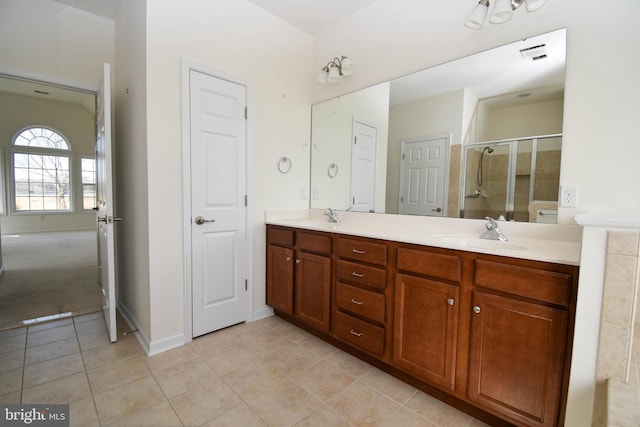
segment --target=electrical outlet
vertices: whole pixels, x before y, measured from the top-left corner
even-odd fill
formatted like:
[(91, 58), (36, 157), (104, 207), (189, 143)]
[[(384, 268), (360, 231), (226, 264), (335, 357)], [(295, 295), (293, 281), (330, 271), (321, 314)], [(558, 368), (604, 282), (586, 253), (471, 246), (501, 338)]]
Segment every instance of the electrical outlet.
[(577, 186), (561, 186), (560, 197), (560, 207), (573, 208), (578, 207), (578, 197)]

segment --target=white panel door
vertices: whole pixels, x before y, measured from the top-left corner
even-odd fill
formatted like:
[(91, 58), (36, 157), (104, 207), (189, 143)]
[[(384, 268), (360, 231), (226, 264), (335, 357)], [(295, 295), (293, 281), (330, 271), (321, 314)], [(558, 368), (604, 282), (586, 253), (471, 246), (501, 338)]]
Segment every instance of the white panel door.
[(246, 125), (245, 112), (247, 87), (192, 70), (190, 74), (190, 122), (191, 186), (192, 298), (193, 338), (247, 320), (248, 316), (249, 296), (246, 286)]
[(110, 64), (104, 64), (102, 81), (98, 88), (96, 104), (96, 142), (95, 146), (96, 162), (97, 207), (96, 211), (98, 243), (99, 278), (103, 295), (103, 311), (111, 343), (117, 341), (116, 322), (116, 304), (117, 298), (116, 289), (115, 248), (114, 223), (120, 218), (114, 218), (113, 170), (111, 128), (111, 99)]
[(351, 191), (350, 210), (361, 212), (374, 212), (375, 206), (375, 174), (377, 139), (377, 128), (373, 125), (365, 123), (355, 118), (353, 124), (352, 164)]
[(401, 194), (399, 213), (406, 214), (433, 216), (444, 216), (445, 212), (446, 178), (448, 158), (448, 137), (438, 137), (438, 138), (409, 141), (401, 141)]

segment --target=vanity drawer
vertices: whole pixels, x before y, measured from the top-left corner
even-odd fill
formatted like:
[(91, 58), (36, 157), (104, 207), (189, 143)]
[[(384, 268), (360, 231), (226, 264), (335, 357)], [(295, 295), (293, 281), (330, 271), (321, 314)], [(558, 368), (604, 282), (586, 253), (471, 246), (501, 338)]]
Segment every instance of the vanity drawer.
[(386, 270), (384, 269), (347, 261), (342, 260), (338, 260), (337, 265), (337, 278), (357, 284), (383, 290), (386, 288)]
[(321, 234), (298, 231), (297, 234), (297, 238), (298, 248), (303, 251), (321, 254), (331, 254), (331, 236), (326, 234)]
[(336, 285), (336, 304), (338, 308), (367, 318), (380, 323), (384, 323), (385, 315), (385, 295), (339, 282)]
[(494, 261), (478, 259), (475, 262), (474, 285), (511, 294), (534, 299), (544, 302), (568, 306), (570, 297), (570, 291), (573, 277), (571, 274), (503, 263)]
[(461, 281), (462, 263), (461, 259), (458, 255), (434, 252), (423, 249), (415, 249), (400, 247), (397, 250), (397, 269), (403, 271), (455, 282)]
[(351, 259), (381, 265), (386, 265), (387, 261), (387, 246), (383, 243), (339, 237), (338, 236), (336, 246), (336, 251), (339, 257)]
[(267, 243), (282, 246), (293, 246), (295, 241), (294, 238), (295, 234), (294, 230), (272, 226), (268, 226)]
[(382, 356), (384, 352), (384, 329), (380, 327), (340, 312), (336, 310), (335, 315), (335, 337), (353, 346), (375, 355)]

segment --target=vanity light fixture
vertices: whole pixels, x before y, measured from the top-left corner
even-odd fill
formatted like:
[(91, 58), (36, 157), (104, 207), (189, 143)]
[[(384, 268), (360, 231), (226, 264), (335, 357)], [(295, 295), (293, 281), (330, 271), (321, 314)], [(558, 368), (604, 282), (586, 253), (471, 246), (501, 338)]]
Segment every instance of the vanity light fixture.
[(514, 11), (520, 7), (524, 3), (528, 12), (533, 12), (541, 8), (548, 0), (491, 0), (493, 3), (493, 10), (489, 14), (490, 0), (480, 0), (465, 20), (465, 25), (469, 28), (477, 30), (483, 29), (487, 15), (489, 15), (489, 22), (495, 24), (504, 23), (512, 19)]
[(335, 83), (339, 81), (341, 77), (351, 75), (353, 72), (353, 63), (347, 56), (341, 56), (341, 58), (335, 57), (323, 67), (317, 77), (317, 81), (324, 84), (329, 83)]

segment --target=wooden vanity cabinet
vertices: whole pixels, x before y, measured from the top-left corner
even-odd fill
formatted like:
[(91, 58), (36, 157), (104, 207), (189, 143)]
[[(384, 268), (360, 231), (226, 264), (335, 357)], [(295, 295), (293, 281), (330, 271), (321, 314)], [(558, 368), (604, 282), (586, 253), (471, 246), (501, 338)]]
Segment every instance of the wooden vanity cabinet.
[(309, 326), (322, 332), (330, 332), (331, 294), (331, 285), (332, 279), (331, 264), (332, 240), (329, 234), (294, 230), (270, 225), (267, 229), (267, 304), (284, 314), (291, 315)]
[(389, 329), (390, 315), (388, 311), (388, 294), (392, 291), (387, 289), (388, 273), (387, 269), (388, 259), (388, 248), (386, 242), (367, 239), (336, 236), (336, 269), (335, 302), (333, 335), (337, 339), (380, 359), (384, 359), (390, 338)]
[(398, 247), (397, 252), (397, 271), (395, 283), (393, 355), (392, 360), (395, 366), (416, 377), (450, 391), (454, 391), (459, 306), (460, 284), (462, 268), (462, 260), (455, 252), (431, 248), (409, 247)]
[(473, 286), (468, 384), (468, 399), (479, 406), (516, 421), (518, 425), (531, 426), (551, 426), (562, 425), (566, 392), (566, 383), (562, 380), (568, 373), (569, 368), (571, 309), (574, 305), (577, 271), (574, 267), (529, 261), (517, 260), (507, 263), (498, 259), (480, 256), (475, 260)]

